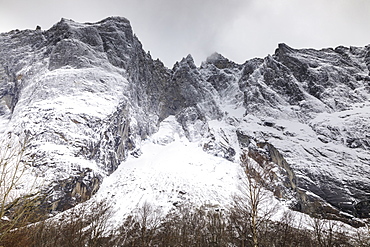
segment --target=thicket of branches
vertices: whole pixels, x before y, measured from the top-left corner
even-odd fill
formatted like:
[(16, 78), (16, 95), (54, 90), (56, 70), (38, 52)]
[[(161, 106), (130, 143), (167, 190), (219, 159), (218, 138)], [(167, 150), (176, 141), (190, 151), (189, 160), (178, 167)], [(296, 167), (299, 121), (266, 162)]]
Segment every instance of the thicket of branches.
[[(198, 247), (207, 247), (250, 246), (269, 247), (273, 246), (280, 247), (337, 247), (341, 246), (352, 247), (359, 247), (370, 246), (370, 237), (368, 231), (360, 230), (356, 233), (350, 233), (344, 232), (340, 224), (325, 220), (315, 219), (311, 222), (312, 230), (301, 227), (292, 227), (292, 222), (296, 219), (289, 213), (284, 214), (280, 221), (262, 220), (254, 233), (253, 226), (244, 211), (240, 211), (240, 205), (233, 207), (229, 211), (219, 210), (210, 206), (198, 208), (180, 206), (163, 217), (152, 205), (145, 203), (137, 212), (126, 218), (119, 229), (113, 230), (109, 227), (108, 220), (111, 216), (110, 206), (101, 202), (88, 207), (76, 207), (57, 219), (50, 219), (10, 231), (0, 242), (0, 246), (55, 247), (74, 246), (78, 247), (93, 246), (103, 246), (144, 247), (148, 246), (187, 247), (191, 246)], [(256, 234), (258, 242), (254, 242), (254, 234)]]

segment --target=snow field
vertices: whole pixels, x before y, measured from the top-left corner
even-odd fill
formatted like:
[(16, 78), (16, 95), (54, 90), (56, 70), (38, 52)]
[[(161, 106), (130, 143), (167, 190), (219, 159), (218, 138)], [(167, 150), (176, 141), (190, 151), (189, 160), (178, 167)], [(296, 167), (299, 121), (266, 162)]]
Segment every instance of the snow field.
[(230, 204), (232, 195), (236, 193), (242, 169), (238, 164), (230, 162), (223, 158), (214, 156), (203, 151), (199, 145), (188, 141), (181, 132), (177, 132), (180, 127), (174, 117), (170, 117), (161, 124), (159, 131), (148, 140), (143, 143), (141, 149), (142, 155), (137, 158), (130, 156), (127, 161), (122, 163), (116, 171), (104, 180), (96, 196), (97, 200), (106, 198), (113, 201), (117, 224), (126, 215), (130, 213), (145, 202), (151, 203), (156, 207), (160, 207), (164, 213), (169, 211), (174, 205), (190, 203), (199, 206), (207, 204), (225, 207)]

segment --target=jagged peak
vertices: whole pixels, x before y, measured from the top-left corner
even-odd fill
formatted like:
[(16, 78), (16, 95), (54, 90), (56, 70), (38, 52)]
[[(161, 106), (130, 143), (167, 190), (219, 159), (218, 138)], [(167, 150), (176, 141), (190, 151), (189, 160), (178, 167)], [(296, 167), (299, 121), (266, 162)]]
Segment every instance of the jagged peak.
[(175, 64), (174, 67), (175, 68), (179, 66), (186, 65), (188, 65), (190, 68), (195, 69), (196, 67), (194, 60), (191, 54), (188, 54), (186, 57), (182, 58), (182, 60), (178, 63)]
[(110, 22), (121, 23), (129, 24), (130, 26), (130, 22), (127, 18), (119, 16), (110, 16), (112, 17), (108, 17), (96, 23), (98, 24)]
[(47, 33), (57, 33), (57, 36), (63, 35), (63, 38), (68, 38), (72, 32), (73, 33), (74, 33), (73, 29), (74, 30), (80, 29), (87, 26), (87, 24), (80, 23), (73, 21), (75, 20), (65, 18), (61, 18), (61, 20), (55, 24), (48, 30), (47, 29)]
[(284, 43), (280, 43), (279, 42), (278, 47), (275, 51), (275, 55), (280, 56), (284, 54), (293, 53), (296, 51), (296, 50)]
[[(71, 19), (63, 18), (57, 23), (50, 28), (45, 34), (50, 40), (51, 43), (55, 44), (62, 40), (71, 38), (76, 39), (83, 40), (83, 42), (94, 46), (97, 45), (101, 45), (101, 41), (99, 37), (99, 32), (110, 33), (118, 32), (122, 34), (122, 30), (125, 33), (123, 39), (128, 40), (128, 42), (133, 42), (134, 36), (132, 28), (130, 24), (129, 20), (123, 17), (109, 17), (95, 23), (83, 23), (77, 22)], [(137, 42), (141, 44), (137, 38)], [(95, 42), (97, 40), (98, 44)], [(92, 40), (93, 42), (89, 42)]]
[(284, 43), (279, 43), (278, 45), (278, 49), (282, 50), (281, 51), (289, 52), (293, 52), (296, 50)]
[(194, 63), (194, 60), (191, 54), (189, 54), (181, 60), (181, 62), (186, 61), (188, 62), (189, 61)]
[(65, 23), (75, 23), (75, 21), (71, 19), (69, 19), (62, 17), (60, 21), (58, 22)]
[(53, 26), (67, 26), (71, 27), (78, 28), (85, 26), (87, 24), (80, 23), (75, 21), (71, 19), (63, 18), (61, 18), (61, 20)]
[(88, 23), (90, 22), (83, 23), (77, 22), (71, 19), (65, 18), (61, 18), (61, 20), (52, 27), (59, 27), (63, 26), (66, 27), (66, 26), (74, 28), (82, 28), (87, 26), (91, 26), (105, 24), (113, 24), (111, 23), (119, 24), (127, 26), (131, 26), (130, 22), (127, 18), (116, 16), (111, 16), (113, 17), (108, 17), (98, 22), (94, 23)]

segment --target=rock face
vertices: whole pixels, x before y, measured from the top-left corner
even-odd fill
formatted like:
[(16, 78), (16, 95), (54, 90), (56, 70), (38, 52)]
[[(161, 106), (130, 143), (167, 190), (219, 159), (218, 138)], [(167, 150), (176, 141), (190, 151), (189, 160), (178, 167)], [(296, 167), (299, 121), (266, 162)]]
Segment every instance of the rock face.
[[(141, 142), (156, 132), (161, 122), (169, 116), (174, 116), (190, 141), (199, 143), (205, 152), (239, 163), (241, 153), (249, 152), (251, 159), (262, 158), (277, 165), (280, 171), (275, 174), (281, 190), (275, 195), (294, 201), (293, 207), (304, 212), (340, 215), (343, 211), (355, 217), (369, 218), (370, 168), (370, 78), (369, 74), (370, 58), (370, 47), (341, 47), (320, 50), (306, 49), (297, 50), (280, 43), (273, 55), (247, 61), (243, 64), (237, 64), (216, 53), (211, 56), (198, 68), (189, 54), (170, 69), (144, 51), (140, 42), (133, 33), (129, 22), (126, 18), (112, 17), (97, 23), (80, 24), (70, 20), (63, 19), (47, 31), (36, 30), (14, 31), (0, 35), (0, 131), (6, 133), (11, 132), (21, 136), (27, 133), (30, 137), (25, 158), (36, 176), (44, 179), (44, 188), (48, 195), (46, 202), (51, 205), (52, 210), (61, 211), (89, 198), (97, 191), (102, 180), (114, 171), (129, 156), (139, 156)], [(315, 207), (315, 202), (320, 202), (321, 207)]]

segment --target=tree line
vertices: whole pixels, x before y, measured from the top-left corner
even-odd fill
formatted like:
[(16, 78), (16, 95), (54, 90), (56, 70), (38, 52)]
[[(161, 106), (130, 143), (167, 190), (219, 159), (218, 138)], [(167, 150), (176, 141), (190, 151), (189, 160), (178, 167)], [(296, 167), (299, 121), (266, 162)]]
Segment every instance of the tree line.
[(233, 198), (232, 205), (226, 210), (210, 205), (205, 205), (198, 207), (191, 205), (178, 205), (164, 216), (160, 209), (147, 202), (143, 203), (138, 209), (124, 219), (119, 227), (112, 227), (109, 221), (114, 213), (108, 202), (92, 202), (79, 205), (48, 220), (37, 212), (37, 195), (30, 195), (19, 198), (12, 198), (12, 192), (18, 184), (26, 168), (22, 161), (25, 146), (22, 142), (15, 150), (13, 145), (4, 146), (0, 153), (0, 247), (72, 247), (95, 247), (99, 246), (104, 247), (200, 247), (313, 247), (361, 247), (370, 246), (370, 233), (368, 228), (363, 228), (348, 233), (342, 223), (316, 218), (312, 219), (308, 227), (297, 223), (294, 214), (289, 211), (285, 212), (278, 221), (271, 220), (274, 213), (274, 207), (265, 207), (271, 197), (264, 188), (268, 187), (272, 180), (271, 166), (266, 162), (259, 166), (250, 161), (247, 153), (241, 154), (241, 162), (244, 168), (245, 181), (241, 184), (239, 191)]
[(88, 246), (95, 247), (151, 247), (227, 247), (231, 246), (240, 247), (359, 247), (370, 246), (370, 235), (368, 230), (362, 229), (350, 233), (345, 231), (341, 223), (320, 219), (311, 219), (310, 228), (299, 226), (292, 227), (295, 218), (290, 211), (286, 212), (279, 221), (273, 221), (267, 218), (259, 221), (256, 228), (253, 222), (251, 213), (247, 204), (242, 208), (239, 200), (237, 205), (233, 205), (228, 211), (209, 206), (204, 206), (196, 208), (189, 206), (178, 206), (163, 217), (159, 210), (149, 203), (145, 203), (135, 212), (126, 218), (119, 228), (113, 229), (109, 223), (109, 219), (112, 215), (111, 207), (106, 203), (102, 202), (93, 205), (76, 207), (56, 218), (45, 220), (15, 228), (3, 235), (0, 241), (0, 246), (9, 247), (15, 246), (20, 247), (84, 247)]

